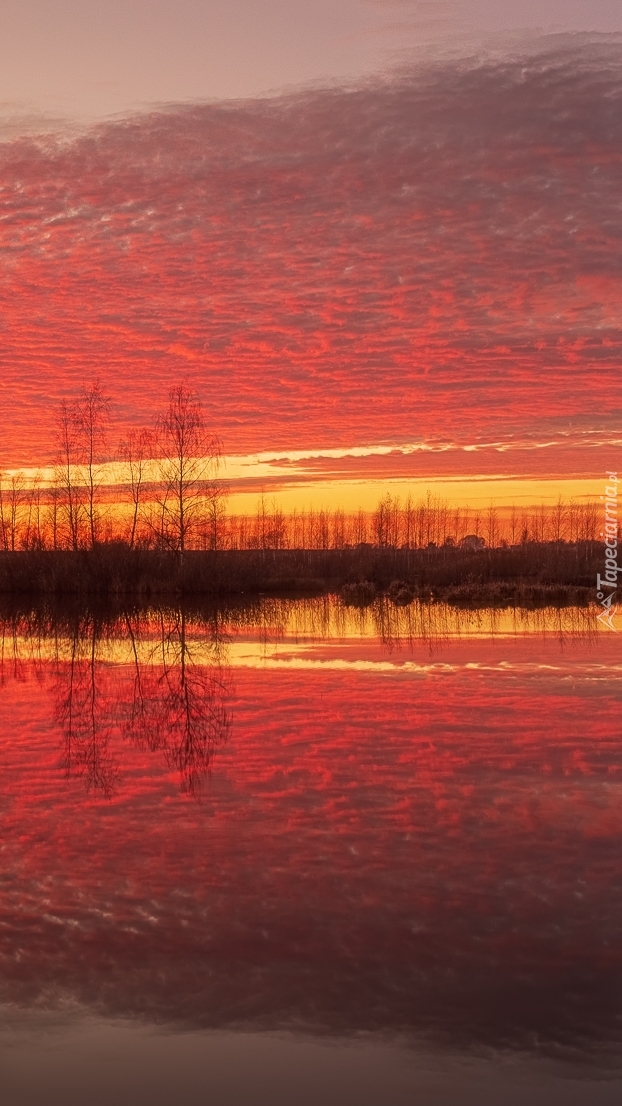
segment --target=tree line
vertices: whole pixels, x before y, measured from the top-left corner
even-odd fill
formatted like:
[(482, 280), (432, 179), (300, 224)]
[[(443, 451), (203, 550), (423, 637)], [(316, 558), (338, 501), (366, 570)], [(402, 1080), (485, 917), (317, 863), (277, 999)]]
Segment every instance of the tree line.
[(82, 549), (119, 541), (132, 548), (174, 550), (181, 558), (188, 549), (339, 549), (369, 546), (415, 549), (459, 545), (477, 537), (490, 548), (534, 542), (581, 542), (599, 540), (600, 515), (595, 503), (559, 500), (553, 505), (483, 509), (453, 506), (430, 492), (422, 500), (386, 494), (372, 511), (347, 512), (342, 508), (283, 512), (276, 500), (261, 493), (253, 516), (227, 513), (227, 485), (220, 475), (222, 450), (219, 438), (208, 429), (199, 397), (183, 382), (170, 389), (167, 404), (152, 426), (131, 431), (113, 454), (110, 449), (110, 402), (97, 381), (73, 400), (62, 402), (56, 416), (56, 455), (51, 472), (29, 478), (22, 472), (0, 473), (0, 548), (9, 551), (24, 549)]
[(543, 504), (523, 509), (490, 507), (486, 509), (452, 506), (442, 498), (429, 493), (417, 501), (411, 496), (383, 495), (373, 511), (346, 512), (343, 508), (298, 510), (285, 514), (273, 500), (260, 496), (254, 515), (224, 517), (220, 538), (224, 549), (344, 549), (365, 545), (394, 548), (419, 549), (461, 545), (474, 537), (491, 548), (530, 543), (595, 541), (599, 536), (600, 520), (597, 506), (593, 503), (558, 500), (553, 506)]

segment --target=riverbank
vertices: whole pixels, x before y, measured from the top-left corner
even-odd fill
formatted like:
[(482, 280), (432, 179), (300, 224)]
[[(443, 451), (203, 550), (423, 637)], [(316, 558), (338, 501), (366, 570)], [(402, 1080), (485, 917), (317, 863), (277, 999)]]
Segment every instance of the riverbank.
[(599, 542), (561, 543), (529, 543), (511, 547), (473, 550), (450, 546), (428, 549), (403, 549), (366, 546), (327, 550), (257, 550), (187, 551), (181, 559), (176, 553), (130, 548), (120, 543), (102, 545), (90, 550), (32, 550), (0, 553), (0, 594), (7, 596), (128, 600), (141, 602), (163, 599), (223, 598), (269, 594), (318, 594), (338, 591), (346, 604), (364, 605), (385, 594), (399, 605), (417, 598), (438, 598), (457, 605), (571, 603), (587, 603), (605, 552)]

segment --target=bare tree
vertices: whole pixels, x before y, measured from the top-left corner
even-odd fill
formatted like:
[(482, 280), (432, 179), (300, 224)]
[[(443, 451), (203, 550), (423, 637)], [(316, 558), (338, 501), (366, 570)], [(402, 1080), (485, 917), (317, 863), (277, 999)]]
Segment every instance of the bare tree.
[(41, 527), (41, 489), (40, 474), (36, 473), (32, 478), (29, 485), (24, 492), (24, 506), (23, 517), (20, 528), (20, 543), (23, 549), (42, 548), (44, 543)]
[(223, 549), (225, 541), (226, 508), (224, 500), (224, 488), (222, 494), (213, 496), (207, 499), (206, 506), (206, 526), (204, 534), (205, 547), (211, 550)]
[(10, 549), (10, 534), (9, 523), (7, 515), (6, 493), (4, 486), (5, 473), (0, 472), (0, 542), (4, 550)]
[(510, 532), (511, 544), (513, 547), (516, 543), (517, 531), (517, 513), (515, 505), (513, 504), (511, 509), (510, 522)]
[(49, 534), (49, 538), (52, 549), (56, 550), (59, 546), (59, 519), (60, 491), (56, 478), (50, 487), (47, 496), (46, 529)]
[(158, 419), (156, 431), (156, 449), (160, 488), (156, 499), (157, 507), (156, 525), (161, 543), (178, 552), (180, 558), (198, 536), (205, 522), (208, 504), (216, 498), (222, 498), (224, 491), (222, 483), (216, 479), (219, 466), (221, 448), (219, 439), (207, 430), (198, 396), (183, 383), (170, 390), (168, 408)]
[(379, 500), (373, 519), (373, 525), (375, 544), (381, 547), (385, 547), (391, 544), (392, 531), (391, 522), (391, 518), (393, 510), (393, 499), (388, 493)]
[(487, 540), (489, 548), (494, 548), (498, 545), (499, 539), (499, 520), (497, 510), (491, 502), (488, 509), (486, 523), (487, 521)]
[(120, 446), (120, 454), (127, 467), (129, 492), (131, 497), (132, 513), (129, 535), (129, 545), (133, 548), (136, 542), (137, 532), (145, 497), (148, 462), (153, 455), (153, 435), (146, 429), (140, 431), (132, 430), (127, 440), (123, 441)]
[(60, 506), (67, 532), (68, 544), (74, 549), (78, 548), (86, 526), (88, 544), (93, 547), (99, 539), (100, 514), (98, 493), (102, 482), (101, 467), (104, 456), (109, 417), (109, 399), (103, 392), (100, 382), (96, 381), (88, 388), (84, 388), (75, 401), (62, 401), (57, 418), (57, 461), (55, 483), (59, 491)]
[(253, 540), (254, 547), (261, 549), (267, 549), (269, 545), (269, 533), (268, 510), (266, 502), (264, 489), (262, 488), (257, 504), (255, 519), (255, 532)]
[(3, 483), (2, 474), (0, 474), (0, 536), (4, 549), (13, 551), (17, 548), (20, 534), (20, 526), (22, 509), (27, 497), (24, 474), (22, 472), (12, 473), (5, 488)]
[(332, 524), (332, 547), (338, 549), (344, 548), (346, 544), (346, 522), (345, 513), (342, 508), (336, 508), (333, 515)]
[(100, 382), (96, 381), (88, 389), (84, 388), (75, 406), (75, 416), (79, 448), (86, 492), (86, 512), (90, 544), (93, 548), (97, 543), (99, 535), (100, 514), (98, 500), (98, 490), (101, 484), (100, 465), (104, 458), (109, 417), (110, 401), (103, 391)]
[(569, 511), (567, 506), (560, 495), (553, 509), (552, 520), (553, 540), (559, 542), (563, 540), (567, 531), (569, 516)]
[(77, 430), (75, 414), (75, 405), (63, 400), (60, 406), (57, 417), (57, 449), (58, 459), (55, 472), (55, 484), (57, 495), (55, 526), (57, 519), (66, 526), (67, 533), (67, 542), (74, 550), (79, 547), (80, 525), (82, 508), (77, 470), (78, 454)]
[(368, 537), (368, 519), (367, 515), (363, 510), (359, 508), (355, 520), (355, 526), (354, 535), (356, 544), (366, 544)]

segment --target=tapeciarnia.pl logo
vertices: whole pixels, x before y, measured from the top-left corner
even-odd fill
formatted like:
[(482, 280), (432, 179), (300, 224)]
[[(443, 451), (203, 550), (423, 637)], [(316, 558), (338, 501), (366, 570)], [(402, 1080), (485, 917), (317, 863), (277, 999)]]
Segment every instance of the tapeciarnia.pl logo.
[(606, 471), (609, 482), (605, 488), (605, 495), (600, 497), (604, 501), (605, 511), (605, 530), (601, 533), (605, 540), (605, 571), (604, 576), (597, 574), (596, 590), (598, 599), (602, 609), (597, 618), (610, 629), (617, 632), (617, 628), (614, 624), (613, 620), (617, 610), (617, 584), (618, 574), (622, 569), (618, 567), (617, 559), (618, 545), (618, 488), (619, 478), (617, 472)]

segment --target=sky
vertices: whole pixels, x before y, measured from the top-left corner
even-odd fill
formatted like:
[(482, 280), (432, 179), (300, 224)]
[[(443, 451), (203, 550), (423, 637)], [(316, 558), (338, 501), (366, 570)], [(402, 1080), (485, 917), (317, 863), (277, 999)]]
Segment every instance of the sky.
[(455, 500), (520, 501), (599, 493), (607, 469), (622, 468), (620, 355), (622, 348), (622, 7), (607, 0), (413, 2), (398, 0), (238, 3), (20, 3), (4, 0), (0, 25), (0, 467), (46, 466), (54, 456), (53, 422), (59, 402), (98, 378), (111, 396), (115, 436), (154, 420), (171, 384), (185, 378), (202, 399), (210, 424), (222, 439), (233, 489), (248, 509), (262, 485), (288, 506), (314, 501), (367, 505), (384, 489), (433, 489)]
[(434, 52), (462, 53), (481, 44), (482, 38), (511, 32), (558, 31), (622, 31), (622, 11), (618, 0), (315, 0), (170, 0), (28, 0), (3, 0), (0, 22), (0, 115), (23, 125), (39, 114), (75, 119), (90, 119), (147, 108), (153, 104), (251, 97), (308, 83), (356, 79)]

